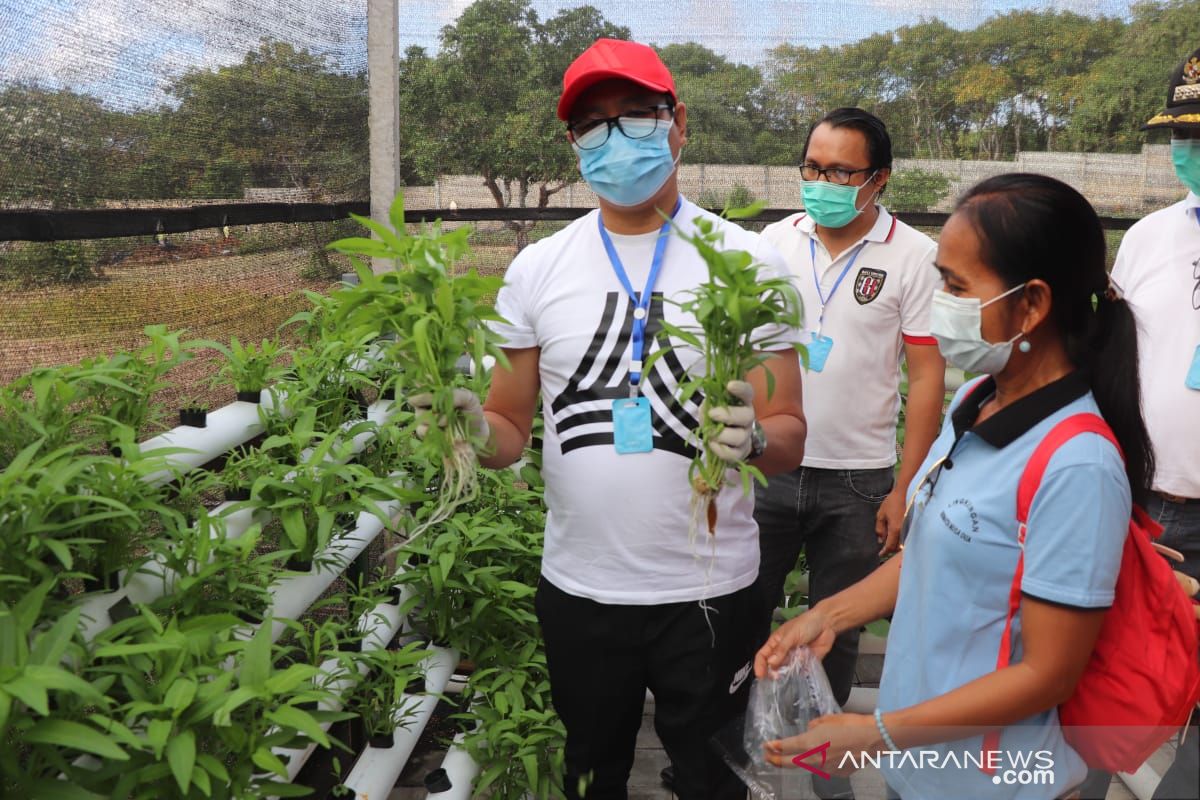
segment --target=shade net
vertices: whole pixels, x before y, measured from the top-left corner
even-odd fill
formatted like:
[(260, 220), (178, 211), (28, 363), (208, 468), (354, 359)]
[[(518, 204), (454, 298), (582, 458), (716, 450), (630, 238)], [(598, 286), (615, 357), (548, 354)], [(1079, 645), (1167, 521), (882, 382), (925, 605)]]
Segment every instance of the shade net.
[[(563, 0), (405, 0), (400, 3), (401, 164), (409, 208), (594, 207), (554, 109), (564, 67), (599, 35), (653, 42), (674, 73), (689, 128), (679, 179), (685, 194), (711, 208), (760, 201), (773, 208), (800, 208), (799, 170), (807, 129), (825, 111), (851, 104), (871, 109), (889, 124), (896, 162), (885, 202), (898, 211), (947, 211), (960, 191), (987, 175), (1017, 170), (1049, 173), (1073, 184), (1105, 215), (1132, 219), (1182, 197), (1164, 138), (1138, 130), (1163, 105), (1172, 71), (1200, 41), (1200, 0), (1163, 2), (975, 0), (969, 2), (648, 0), (585, 4)], [(369, 198), (366, 0), (192, 0), (0, 0), (0, 211), (169, 208), (229, 202), (336, 203)], [(57, 364), (135, 344), (148, 323), (188, 329), (196, 338), (260, 340), (305, 304), (302, 289), (326, 290), (348, 266), (323, 248), (357, 227), (345, 221), (210, 228), (190, 233), (50, 242), (0, 241), (0, 381), (39, 365)], [(478, 222), (472, 266), (502, 273), (519, 248), (562, 227), (563, 222)], [(192, 366), (198, 383), (210, 367)]]

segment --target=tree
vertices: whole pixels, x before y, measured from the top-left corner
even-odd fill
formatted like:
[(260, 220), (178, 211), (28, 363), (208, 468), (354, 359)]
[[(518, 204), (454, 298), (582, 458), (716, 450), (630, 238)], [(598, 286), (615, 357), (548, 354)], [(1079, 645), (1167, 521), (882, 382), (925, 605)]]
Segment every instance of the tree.
[(907, 169), (893, 173), (888, 182), (886, 190), (889, 208), (898, 211), (910, 211), (921, 212), (928, 211), (948, 194), (951, 181), (949, 177), (941, 173), (918, 169)]
[[(1068, 116), (1081, 77), (1087, 73), (1093, 63), (1112, 52), (1124, 26), (1120, 20), (1102, 17), (1092, 18), (1069, 12), (1016, 11), (990, 18), (965, 37), (977, 61), (996, 72), (990, 86), (1000, 89), (999, 94), (989, 98), (996, 106), (993, 125), (1007, 128), (1012, 140), (1011, 153), (1026, 149), (1052, 149), (1055, 132)], [(961, 95), (969, 82), (964, 78), (959, 81)], [(985, 89), (976, 92), (978, 97), (990, 93)]]
[(1077, 91), (1066, 128), (1069, 144), (1073, 149), (1099, 151), (1137, 151), (1146, 138), (1139, 127), (1164, 107), (1171, 74), (1200, 41), (1200, 0), (1172, 0), (1168, 2), (1147, 2), (1134, 4), (1132, 21), (1125, 28), (1111, 54), (1095, 62)]
[(659, 51), (660, 56), (671, 71), (676, 83), (677, 96), (687, 106), (688, 132), (687, 159), (692, 162), (716, 164), (725, 163), (754, 163), (755, 133), (761, 129), (764, 117), (759, 96), (762, 84), (762, 73), (755, 67), (732, 63), (702, 45), (696, 43), (670, 44)]
[(939, 20), (934, 19), (898, 29), (893, 46), (888, 54), (886, 68), (894, 77), (892, 108), (896, 109), (893, 118), (910, 120), (911, 146), (897, 149), (902, 154), (935, 158), (945, 158), (954, 156), (953, 144), (961, 124), (956, 116), (955, 75), (970, 58), (963, 41), (963, 34)]
[(112, 146), (122, 122), (122, 115), (106, 110), (96, 98), (66, 90), (52, 91), (35, 86), (12, 85), (0, 92), (0, 140), (4, 155), (0, 160), (0, 202), (17, 205), (31, 204), (57, 207), (92, 206), (98, 199), (110, 197), (110, 167), (115, 151)]
[(240, 197), (245, 186), (285, 187), (305, 190), (312, 197), (337, 195), (363, 198), (368, 194), (368, 110), (366, 74), (344, 74), (329, 67), (324, 58), (282, 42), (265, 40), (240, 63), (211, 70), (191, 70), (172, 84), (170, 91), (180, 102), (176, 109), (162, 112), (161, 134), (148, 145), (155, 160), (175, 173), (176, 191), (191, 197)]
[[(564, 69), (579, 53), (599, 37), (629, 38), (629, 30), (606, 22), (600, 12), (589, 6), (565, 10), (543, 24), (526, 0), (479, 0), (468, 7), (454, 24), (441, 30), (441, 50), (435, 59), (410, 49), (401, 70), (410, 80), (402, 86), (403, 140), (419, 154), (420, 169), (427, 174), (450, 172), (480, 174), (497, 207), (543, 207), (577, 175), (577, 160), (565, 140), (563, 124), (554, 117)], [(525, 246), (534, 222), (510, 221), (505, 225), (516, 233), (518, 249)]]

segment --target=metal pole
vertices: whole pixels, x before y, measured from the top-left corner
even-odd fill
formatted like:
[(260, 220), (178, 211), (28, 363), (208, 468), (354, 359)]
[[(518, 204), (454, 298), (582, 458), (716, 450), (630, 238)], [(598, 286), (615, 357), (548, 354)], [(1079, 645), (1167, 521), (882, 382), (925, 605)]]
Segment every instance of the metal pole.
[[(400, 189), (399, 84), (399, 19), (398, 0), (368, 0), (369, 133), (370, 151), (370, 184), (371, 218), (386, 225), (389, 207)], [(393, 264), (385, 259), (374, 259), (372, 267), (377, 272), (392, 268)]]

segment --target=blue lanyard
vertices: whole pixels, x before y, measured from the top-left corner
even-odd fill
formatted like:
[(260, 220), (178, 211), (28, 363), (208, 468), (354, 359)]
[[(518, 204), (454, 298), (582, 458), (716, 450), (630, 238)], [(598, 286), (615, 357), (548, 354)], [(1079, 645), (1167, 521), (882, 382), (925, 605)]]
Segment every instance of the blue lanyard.
[[(627, 294), (634, 304), (632, 334), (632, 356), (630, 368), (630, 397), (636, 397), (641, 376), (645, 331), (654, 286), (661, 268), (669, 235), (671, 220), (665, 221), (660, 229), (646, 286), (640, 296), (635, 293), (631, 283), (609, 234), (604, 227), (602, 216), (597, 215), (599, 232), (612, 267)], [(671, 215), (672, 219), (677, 214), (681, 206), (681, 199), (678, 199)]]
[(848, 260), (845, 266), (832, 287), (827, 297), (822, 292), (815, 261), (815, 240), (810, 237), (810, 256), (815, 287), (820, 301), (820, 311), (817, 330), (819, 334), (823, 326), (823, 320), (826, 306), (831, 300), (845, 277), (853, 266), (859, 255), (867, 244), (865, 240), (859, 244)]

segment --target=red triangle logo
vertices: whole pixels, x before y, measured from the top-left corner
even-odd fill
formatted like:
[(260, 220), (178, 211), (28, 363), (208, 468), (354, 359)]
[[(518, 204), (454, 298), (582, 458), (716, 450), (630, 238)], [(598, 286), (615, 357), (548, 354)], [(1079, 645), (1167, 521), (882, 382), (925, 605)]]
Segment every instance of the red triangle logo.
[(819, 767), (824, 767), (827, 759), (827, 752), (832, 743), (828, 741), (806, 752), (793, 757), (792, 763), (797, 766), (807, 770), (816, 775), (826, 780), (831, 778), (830, 774), (810, 764), (804, 763), (806, 759), (819, 753), (821, 758)]

